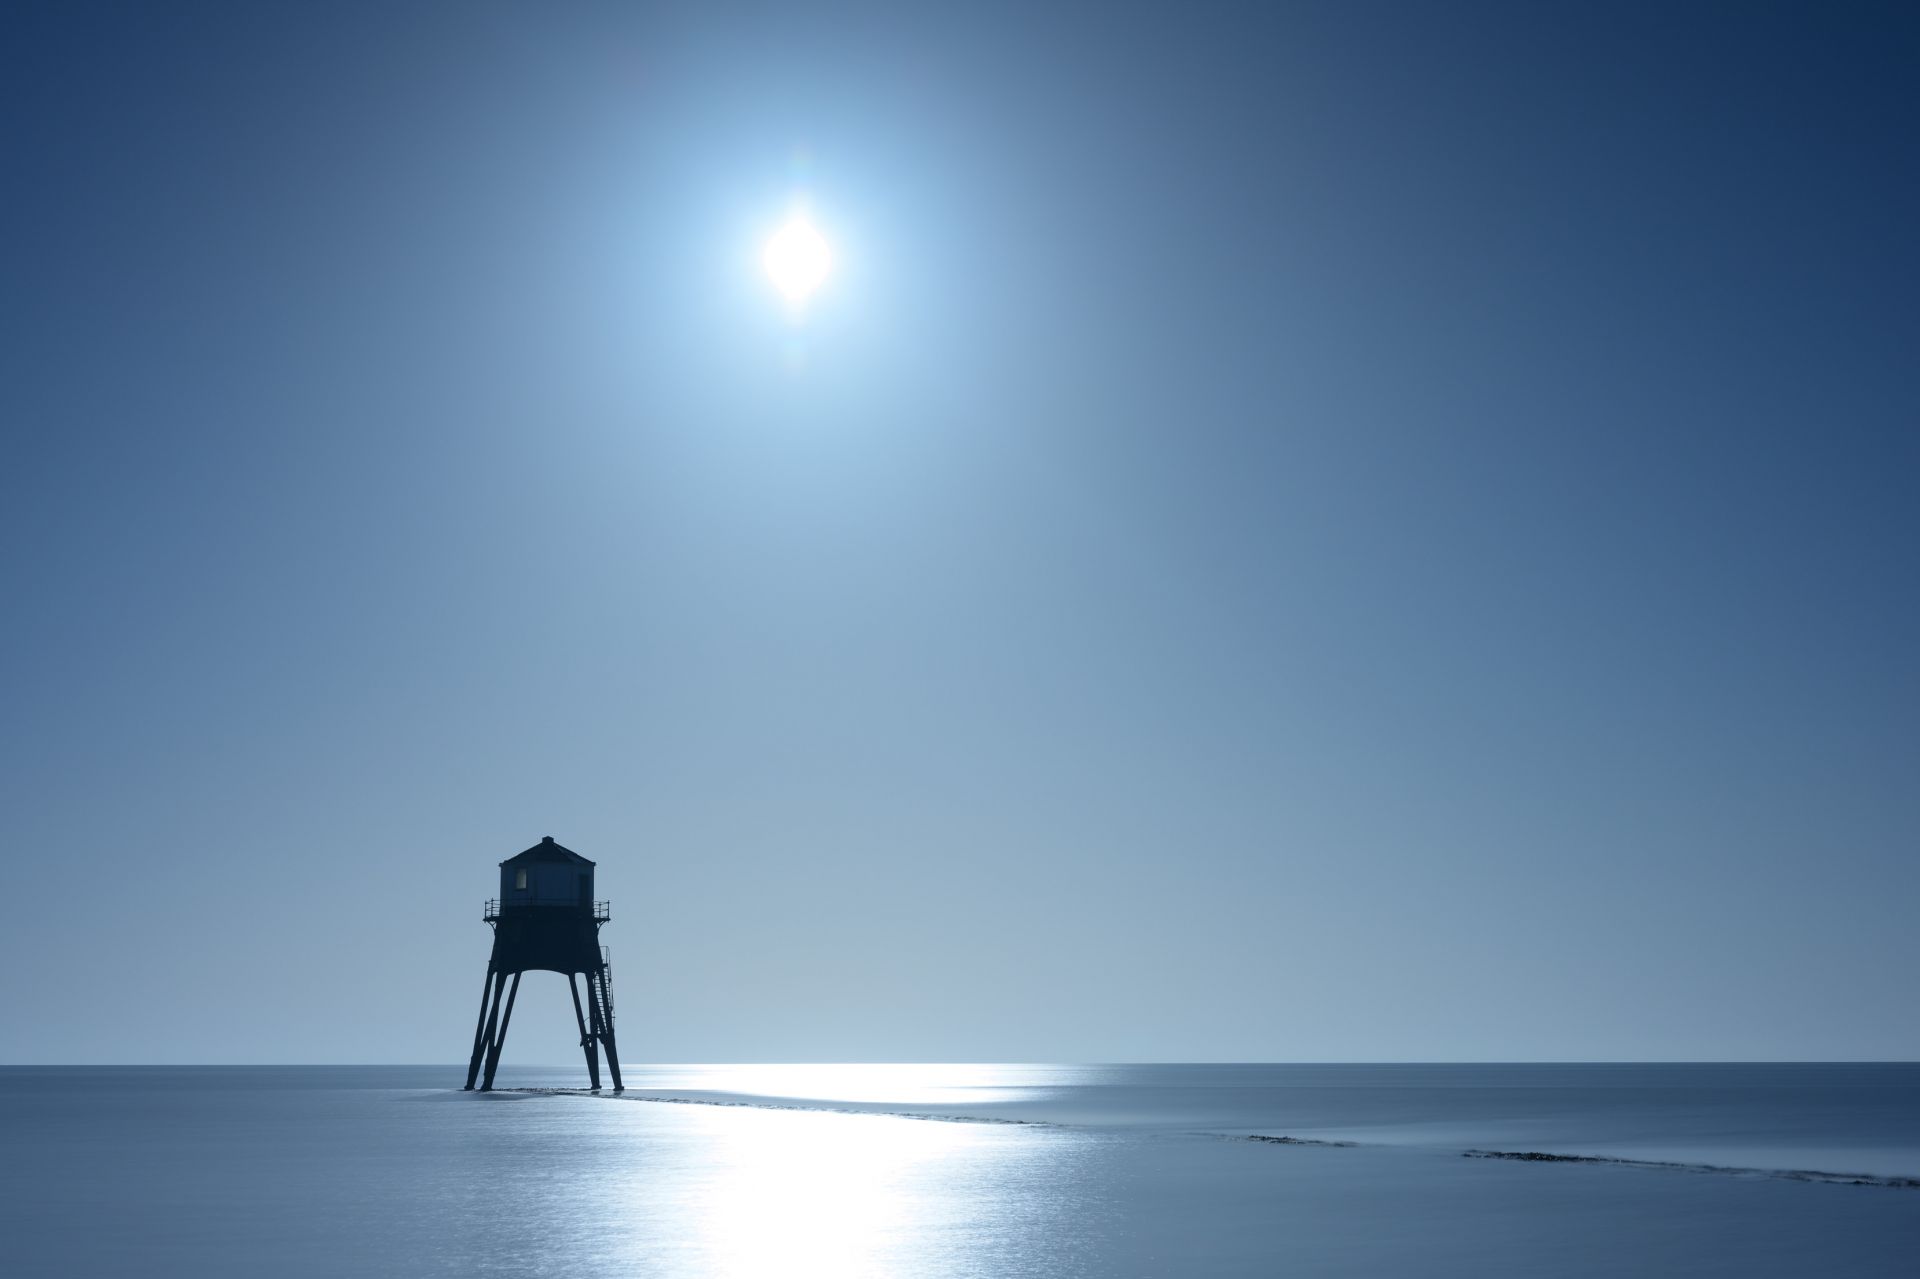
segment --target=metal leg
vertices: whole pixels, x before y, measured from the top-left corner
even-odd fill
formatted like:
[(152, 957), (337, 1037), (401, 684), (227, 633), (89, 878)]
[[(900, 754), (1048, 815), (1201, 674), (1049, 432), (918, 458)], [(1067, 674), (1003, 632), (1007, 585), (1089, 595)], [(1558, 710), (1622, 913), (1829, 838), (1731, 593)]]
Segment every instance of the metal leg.
[(479, 1072), (486, 1043), (486, 1028), (490, 989), (494, 986), (494, 972), (490, 966), (483, 980), (482, 996), (476, 1023), (476, 1029), (465, 1086), (465, 1090), (473, 1090)]
[(508, 1029), (522, 974), (515, 971), (507, 997), (504, 1014), (501, 1018), (497, 1034), (488, 1051), (482, 1090), (491, 1090)]
[(587, 1013), (589, 1024), (589, 1034), (596, 1044), (603, 1038), (604, 1026), (601, 1004), (593, 973), (589, 971), (584, 976), (587, 998)]
[(612, 1010), (604, 970), (597, 974), (589, 974), (589, 994), (593, 997), (596, 980), (599, 984), (598, 996), (594, 999), (596, 1018), (600, 1023), (599, 1036), (606, 1050), (608, 1066), (615, 1092), (624, 1091), (614, 1033)]
[[(497, 1029), (502, 995), (506, 980), (504, 973), (491, 973), (492, 983), (491, 1007), (487, 1017), (483, 1032), (483, 1040), (480, 1052), (482, 1062), (490, 1054)], [(482, 1086), (483, 1090), (491, 1088), (491, 1071)]]
[(576, 1016), (576, 1020), (580, 1033), (580, 1043), (585, 1055), (592, 1091), (599, 1091), (601, 1087), (599, 1069), (597, 1041), (589, 1032), (584, 1015), (578, 987), (578, 975), (569, 973), (569, 984)]

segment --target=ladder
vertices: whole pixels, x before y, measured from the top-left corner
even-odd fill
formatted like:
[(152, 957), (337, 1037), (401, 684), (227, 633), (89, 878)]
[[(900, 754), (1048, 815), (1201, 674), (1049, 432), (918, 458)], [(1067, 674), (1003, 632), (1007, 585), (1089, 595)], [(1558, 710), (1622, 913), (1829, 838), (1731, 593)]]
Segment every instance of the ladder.
[(611, 982), (611, 968), (609, 948), (601, 946), (601, 962), (598, 983), (601, 997), (603, 1025), (611, 1032), (614, 1022), (614, 1003)]

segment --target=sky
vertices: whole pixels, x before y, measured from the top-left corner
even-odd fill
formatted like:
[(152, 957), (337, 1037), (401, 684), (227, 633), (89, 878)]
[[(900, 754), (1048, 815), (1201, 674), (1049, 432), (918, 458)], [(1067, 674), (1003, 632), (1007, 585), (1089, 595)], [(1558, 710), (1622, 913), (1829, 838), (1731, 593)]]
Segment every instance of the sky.
[[(628, 1061), (1916, 1059), (1912, 956), (1920, 883), (1920, 87), (1920, 24), (1904, 5), (127, 5), (10, 5), (0, 46), (1, 806), (10, 910), (0, 937), (0, 1062), (464, 1062), (500, 862), (548, 834), (598, 863)], [(796, 313), (761, 273), (761, 243), (802, 204), (834, 254), (828, 282)], [(576, 1035), (560, 978), (529, 976), (504, 1060), (574, 1062)]]

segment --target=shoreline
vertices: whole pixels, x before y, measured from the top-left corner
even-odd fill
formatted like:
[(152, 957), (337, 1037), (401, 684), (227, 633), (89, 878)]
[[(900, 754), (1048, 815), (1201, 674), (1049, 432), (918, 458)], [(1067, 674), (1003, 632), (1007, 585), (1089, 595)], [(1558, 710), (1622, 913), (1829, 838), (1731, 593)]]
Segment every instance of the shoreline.
[[(1920, 1189), (1920, 1176), (1747, 1166), (1529, 1150), (1501, 1150), (1471, 1147), (1450, 1152), (1463, 1158), (1527, 1163), (1584, 1165), (1890, 1189)], [(1094, 1130), (1100, 1126), (1051, 1121), (810, 1102), (675, 1095), (640, 1095), (633, 1088), (620, 1091), (553, 1087), (522, 1087), (494, 1091), (526, 1095), (597, 1097), (604, 1099), (659, 1104), (873, 1116), (930, 1122), (1024, 1127), (1055, 1130)], [(1254, 1142), (1268, 1145), (1328, 1149), (1431, 1149), (1387, 1142), (1373, 1142), (1252, 1133), (1238, 1134), (1195, 1130), (1181, 1135)]]

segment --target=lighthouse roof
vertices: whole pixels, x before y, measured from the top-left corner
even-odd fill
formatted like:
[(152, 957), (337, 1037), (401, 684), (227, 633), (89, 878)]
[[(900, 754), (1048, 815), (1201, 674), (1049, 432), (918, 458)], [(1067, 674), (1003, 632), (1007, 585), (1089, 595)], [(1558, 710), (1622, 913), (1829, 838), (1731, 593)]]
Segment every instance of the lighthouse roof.
[(501, 863), (504, 866), (533, 862), (562, 862), (590, 866), (596, 863), (555, 842), (551, 836), (545, 836), (540, 843)]

